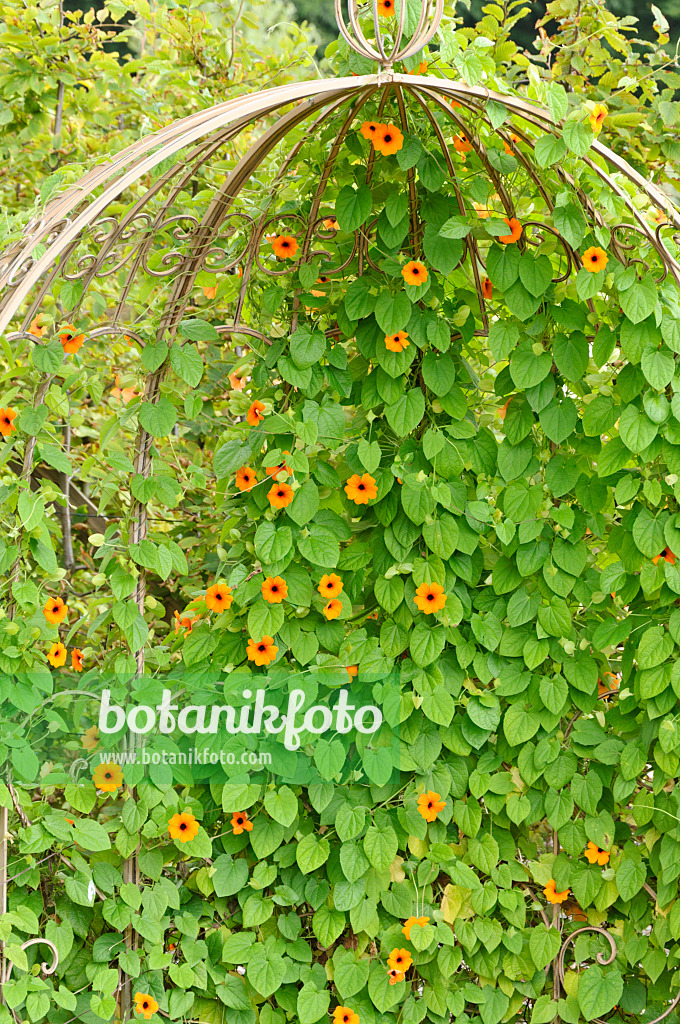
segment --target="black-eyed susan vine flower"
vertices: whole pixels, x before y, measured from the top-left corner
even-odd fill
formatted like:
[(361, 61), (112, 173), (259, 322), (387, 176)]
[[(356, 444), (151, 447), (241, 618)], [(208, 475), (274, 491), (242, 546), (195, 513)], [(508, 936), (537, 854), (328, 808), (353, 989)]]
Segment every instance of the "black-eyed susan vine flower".
[(250, 637), (247, 645), (247, 656), (248, 660), (253, 661), (257, 667), (267, 665), (275, 659), (278, 652), (278, 646), (275, 645), (272, 637), (264, 635), (261, 639), (257, 641)]
[(171, 838), (182, 843), (187, 842), (195, 838), (198, 833), (200, 826), (194, 815), (187, 811), (175, 814), (171, 817), (168, 823), (168, 831)]
[(119, 765), (112, 762), (105, 762), (97, 765), (92, 776), (95, 787), (103, 792), (112, 793), (116, 791), (123, 783), (123, 773)]
[(441, 797), (439, 793), (432, 791), (427, 791), (419, 796), (417, 801), (418, 811), (425, 820), (430, 823), (436, 820), (438, 814), (444, 810), (446, 803)]
[(234, 812), (231, 819), (232, 831), (234, 835), (241, 835), (244, 831), (249, 832), (253, 830), (253, 822), (249, 820), (248, 814), (245, 810), (241, 812)]
[(151, 995), (138, 992), (134, 994), (135, 1008), (135, 1013), (143, 1017), (148, 1021), (159, 1010), (159, 1004)]
[(585, 251), (582, 258), (583, 268), (592, 273), (596, 273), (606, 268), (608, 261), (608, 257), (605, 251), (599, 247), (592, 246)]
[(356, 504), (366, 504), (377, 497), (377, 489), (375, 480), (370, 474), (366, 473), (362, 475), (354, 474), (348, 479), (344, 489), (348, 498)]

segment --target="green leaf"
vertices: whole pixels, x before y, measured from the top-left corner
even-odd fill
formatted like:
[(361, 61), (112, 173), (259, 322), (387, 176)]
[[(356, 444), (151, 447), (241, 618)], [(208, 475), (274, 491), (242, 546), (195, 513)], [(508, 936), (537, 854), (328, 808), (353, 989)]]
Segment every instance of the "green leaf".
[(542, 970), (554, 959), (561, 945), (561, 934), (556, 928), (551, 927), (546, 929), (538, 925), (531, 930), (529, 946), (532, 959), (537, 970)]
[(371, 212), (373, 201), (371, 189), (366, 185), (359, 185), (356, 189), (350, 185), (346, 185), (338, 193), (335, 205), (335, 215), (342, 231), (349, 232), (356, 230), (366, 221)]
[(661, 391), (671, 382), (675, 372), (675, 364), (673, 353), (664, 346), (658, 349), (652, 346), (647, 346), (641, 356), (641, 367), (646, 379), (655, 390)]
[(318, 363), (326, 351), (326, 337), (322, 331), (312, 330), (307, 325), (302, 325), (290, 336), (289, 343), (291, 356), (296, 366), (300, 369), (306, 369)]
[(298, 814), (298, 799), (290, 788), (285, 785), (276, 790), (269, 790), (265, 793), (264, 804), (266, 810), (272, 818), (286, 828), (293, 824)]
[(594, 137), (591, 127), (578, 120), (568, 120), (563, 127), (563, 137), (566, 144), (571, 152), (580, 157), (584, 156), (592, 144)]
[(547, 256), (541, 255), (535, 257), (528, 252), (521, 255), (519, 266), (519, 278), (530, 294), (536, 297), (543, 295), (551, 284), (553, 274), (551, 262)]
[(379, 326), (387, 334), (394, 334), (406, 328), (411, 317), (412, 305), (406, 294), (402, 291), (393, 294), (384, 290), (378, 297), (375, 306), (375, 316)]
[(404, 437), (411, 433), (422, 421), (425, 411), (425, 401), (422, 391), (418, 388), (414, 388), (401, 395), (399, 399), (391, 405), (387, 406), (385, 411), (388, 422), (398, 436)]
[(566, 396), (561, 401), (553, 400), (539, 415), (541, 426), (547, 437), (556, 444), (560, 444), (572, 434), (578, 420), (578, 412), (574, 402), (570, 397)]
[(426, 386), (436, 395), (441, 396), (446, 395), (454, 384), (456, 375), (454, 364), (450, 356), (446, 353), (438, 355), (430, 351), (425, 356), (422, 363), (422, 373)]
[(635, 283), (629, 288), (619, 294), (619, 301), (626, 317), (634, 324), (639, 324), (653, 313), (657, 300), (657, 286), (653, 279), (649, 277)]
[(296, 859), (299, 867), (303, 874), (307, 874), (318, 869), (328, 859), (330, 852), (330, 846), (328, 840), (323, 838), (319, 838), (312, 833), (309, 833), (300, 840), (296, 847)]
[(630, 900), (640, 891), (646, 879), (646, 870), (643, 863), (632, 858), (626, 858), (621, 861), (616, 871), (616, 883), (620, 896), (625, 900)]
[(295, 496), (291, 505), (286, 510), (289, 517), (299, 526), (304, 526), (312, 520), (318, 511), (319, 505), (319, 494), (317, 486), (312, 480), (308, 480), (295, 492)]
[(311, 984), (302, 986), (297, 995), (297, 1018), (301, 1024), (312, 1024), (326, 1016), (330, 1003), (330, 992), (325, 989), (319, 990)]
[(176, 374), (192, 387), (196, 387), (200, 382), (203, 375), (203, 362), (196, 348), (191, 345), (178, 346), (174, 345), (170, 350), (170, 362)]
[(597, 964), (586, 969), (580, 979), (578, 989), (578, 1002), (585, 1019), (590, 1021), (607, 1013), (618, 1003), (623, 991), (623, 978), (617, 970), (611, 969), (606, 972)]
[(181, 322), (178, 328), (179, 335), (192, 341), (202, 341), (215, 342), (220, 340), (220, 335), (212, 325), (201, 319), (191, 319)]
[(142, 402), (139, 411), (139, 421), (142, 427), (153, 437), (165, 437), (169, 435), (177, 421), (177, 412), (173, 404), (165, 396), (161, 396), (156, 404), (148, 402)]

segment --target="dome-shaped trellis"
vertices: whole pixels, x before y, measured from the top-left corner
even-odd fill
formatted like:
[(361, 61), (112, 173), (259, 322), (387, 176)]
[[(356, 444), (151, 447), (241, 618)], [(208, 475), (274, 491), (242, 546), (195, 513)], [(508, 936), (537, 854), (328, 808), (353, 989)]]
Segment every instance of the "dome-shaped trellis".
[[(524, 328), (524, 364), (544, 358), (540, 337), (527, 324), (546, 305), (562, 311), (555, 322), (583, 338), (584, 369), (599, 334), (593, 299), (608, 292), (605, 274), (583, 269), (584, 245), (607, 252), (616, 270), (610, 298), (647, 339), (659, 292), (676, 310), (680, 271), (676, 239), (680, 217), (665, 195), (579, 123), (568, 148), (550, 113), (520, 98), (421, 72), (416, 60), (438, 32), (443, 3), (398, 4), (396, 14), (376, 0), (368, 14), (350, 0), (348, 27), (336, 0), (338, 23), (345, 44), (361, 59), (379, 64), (377, 73), (289, 85), (219, 104), (146, 136), (57, 196), (26, 228), (23, 240), (0, 255), (0, 329), (10, 343), (30, 342), (41, 376), (34, 393), (34, 411), (40, 410), (60, 365), (48, 336), (71, 324), (103, 358), (108, 344), (123, 337), (139, 349), (147, 373), (143, 395), (135, 395), (125, 414), (136, 434), (131, 460), (134, 479), (120, 517), (106, 517), (111, 494), (88, 491), (57, 467), (68, 507), (62, 517), (65, 568), (73, 570), (70, 509), (83, 509), (104, 548), (125, 517), (138, 570), (133, 596), (142, 617), (145, 609), (147, 572), (166, 578), (142, 547), (151, 534), (162, 545), (163, 535), (151, 529), (143, 484), (152, 474), (154, 442), (175, 428), (162, 387), (171, 370), (192, 388), (194, 365), (182, 352), (217, 336), (256, 355), (255, 390), (272, 376), (282, 398), (275, 432), (286, 435), (285, 409), (296, 390), (313, 399), (354, 388), (341, 343), (354, 338), (362, 358), (357, 387), (365, 411), (385, 408), (394, 446), (406, 463), (410, 453), (400, 439), (424, 428), (423, 408), (407, 416), (389, 382), (411, 373), (412, 352), (376, 353), (376, 338), (404, 331), (432, 351), (431, 366), (414, 371), (413, 391), (428, 392), (436, 414), (445, 413), (458, 448), (450, 454), (449, 480), (471, 464), (480, 480), (487, 470), (483, 438), (474, 452), (479, 425), (469, 411), (481, 389), (479, 377), (462, 348), (480, 338), (483, 371), (494, 361), (505, 365), (491, 383), (502, 400), (533, 389), (530, 422), (553, 402), (559, 415), (578, 380), (560, 361), (563, 383), (538, 396), (544, 376), (506, 365)], [(386, 124), (400, 140), (392, 151), (406, 187), (394, 191), (384, 174), (370, 134)], [(225, 438), (219, 481), (231, 477), (256, 449)], [(32, 483), (40, 417), (14, 470)], [(564, 956), (572, 933), (555, 959), (554, 999), (564, 995)], [(403, 536), (392, 538), (391, 559), (407, 565), (411, 542)], [(138, 672), (144, 671), (144, 635), (128, 641)], [(428, 268), (429, 279), (421, 286), (403, 273), (408, 263)], [(25, 573), (21, 549), (7, 570), (13, 586)], [(447, 538), (426, 543), (438, 556), (451, 555)], [(377, 501), (385, 501), (397, 473), (378, 483)], [(465, 529), (474, 533), (483, 513), (477, 501)], [(432, 287), (433, 276), (454, 282), (445, 297)], [(344, 425), (327, 418), (326, 432), (338, 441)], [(479, 577), (466, 561), (458, 573), (468, 584)], [(248, 406), (235, 397), (233, 418), (240, 423)], [(554, 446), (570, 435), (560, 429), (544, 435)], [(135, 858), (129, 858), (124, 880), (137, 881)], [(129, 978), (121, 1000), (124, 1013), (132, 1006)], [(512, 523), (519, 526), (532, 517), (519, 506)], [(165, 546), (166, 558), (182, 558), (178, 544)], [(381, 523), (389, 528), (395, 513), (383, 507)], [(328, 467), (317, 479), (328, 484), (336, 472)], [(289, 283), (293, 295), (288, 304), (279, 280)], [(257, 438), (268, 443), (268, 416)], [(39, 317), (55, 322), (44, 335)], [(398, 640), (385, 649), (401, 657)], [(316, 430), (302, 433), (314, 445)], [(288, 239), (289, 255), (277, 243)]]

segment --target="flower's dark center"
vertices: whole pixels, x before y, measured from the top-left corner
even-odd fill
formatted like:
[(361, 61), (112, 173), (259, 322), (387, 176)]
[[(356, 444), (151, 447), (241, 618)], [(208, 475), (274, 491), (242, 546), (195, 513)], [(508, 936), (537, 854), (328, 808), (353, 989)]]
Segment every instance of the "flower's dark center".
[(183, 821), (180, 825), (180, 830), (186, 830), (187, 826), (188, 827), (186, 823), (184, 822)]
[(109, 779), (113, 776), (112, 775), (110, 772), (106, 772), (104, 776), (106, 780), (107, 779)]
[(434, 595), (433, 593), (429, 593), (427, 596), (427, 600), (431, 601), (432, 600), (434, 599)]
[(289, 242), (287, 241), (283, 241), (282, 243), (282, 247), (287, 248), (289, 247)]
[(266, 646), (264, 644), (260, 644), (258, 647), (258, 649), (260, 652), (264, 652), (266, 650)]
[(239, 817), (238, 819), (237, 817), (237, 824), (239, 825), (243, 824), (244, 820), (243, 817)]
[(431, 801), (429, 801), (427, 807), (429, 808), (427, 809), (432, 809), (433, 805), (433, 802)]
[(271, 589), (273, 593), (277, 593), (279, 589), (277, 585), (273, 585)]
[(149, 1007), (149, 1003), (146, 999), (142, 1004), (143, 1008), (146, 1009)]
[(386, 133), (384, 137), (384, 141), (388, 143), (392, 142), (392, 137), (390, 133)]
[(416, 268), (412, 268), (412, 272), (414, 275), (418, 275), (419, 274), (419, 270), (416, 266)]
[(365, 489), (365, 485), (362, 483), (361, 482), (358, 486), (359, 491), (360, 490), (364, 490)]

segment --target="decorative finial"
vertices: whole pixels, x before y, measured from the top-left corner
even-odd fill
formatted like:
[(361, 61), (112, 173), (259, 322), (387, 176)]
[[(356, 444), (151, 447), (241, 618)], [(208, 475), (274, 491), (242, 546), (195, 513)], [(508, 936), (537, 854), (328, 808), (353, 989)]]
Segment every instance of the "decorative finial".
[[(354, 51), (364, 57), (377, 61), (384, 67), (388, 67), (399, 61), (403, 61), (421, 51), (434, 36), (442, 18), (444, 5), (443, 0), (370, 0), (361, 12), (357, 0), (348, 0), (349, 27), (345, 22), (342, 10), (342, 0), (335, 0), (335, 13), (339, 31), (346, 42)], [(406, 25), (408, 13), (409, 23), (413, 26), (413, 14), (420, 2), (420, 14), (415, 29), (409, 31)], [(391, 18), (396, 20), (392, 38), (382, 35)], [(367, 38), (363, 28), (373, 22), (373, 41)]]

